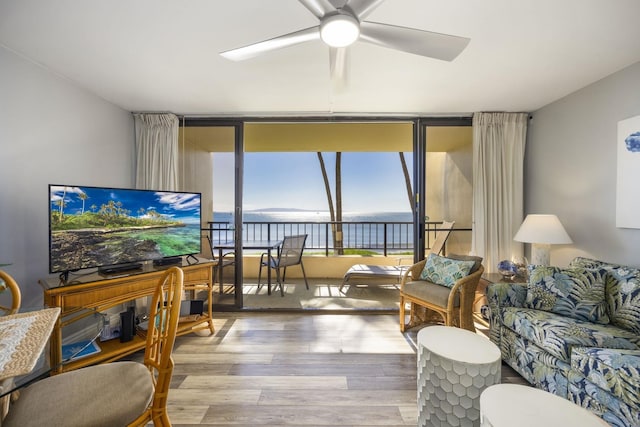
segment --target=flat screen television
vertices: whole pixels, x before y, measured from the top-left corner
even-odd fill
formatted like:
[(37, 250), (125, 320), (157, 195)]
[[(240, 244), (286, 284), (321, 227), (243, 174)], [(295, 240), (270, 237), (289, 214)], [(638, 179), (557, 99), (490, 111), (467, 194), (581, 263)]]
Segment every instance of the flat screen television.
[(180, 260), (184, 257), (201, 253), (201, 193), (177, 192), (82, 186), (49, 185), (49, 273), (66, 273), (83, 269), (96, 268), (103, 272), (140, 268), (142, 261)]

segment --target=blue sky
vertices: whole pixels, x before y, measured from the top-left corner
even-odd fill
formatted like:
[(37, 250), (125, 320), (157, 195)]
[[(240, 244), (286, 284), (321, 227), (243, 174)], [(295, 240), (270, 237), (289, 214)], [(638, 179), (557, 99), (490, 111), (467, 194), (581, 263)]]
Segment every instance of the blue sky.
[[(260, 153), (245, 153), (244, 200), (244, 209), (249, 210), (265, 208), (294, 208), (322, 211), (328, 210), (326, 195), (319, 162), (315, 152)], [(343, 212), (398, 212), (410, 210), (399, 154), (395, 152), (348, 152), (342, 154)], [(233, 153), (214, 153), (214, 211), (231, 211), (233, 203)], [(323, 153), (334, 199), (335, 153)], [(412, 153), (405, 153), (410, 175), (412, 172)]]
[[(122, 208), (130, 211), (130, 216), (143, 217), (147, 214), (140, 213), (140, 209), (153, 210), (171, 219), (178, 219), (187, 223), (198, 223), (200, 216), (200, 194), (186, 193), (160, 192), (141, 190), (119, 189), (88, 187), (73, 187), (51, 186), (50, 193), (51, 208), (56, 210), (60, 207), (56, 204), (64, 195), (65, 201), (64, 213), (73, 215), (82, 213), (83, 203), (79, 195), (83, 193), (87, 195), (84, 205), (84, 211), (96, 211), (100, 209), (101, 205), (106, 204), (111, 200), (122, 203)], [(91, 208), (95, 205), (95, 209)]]

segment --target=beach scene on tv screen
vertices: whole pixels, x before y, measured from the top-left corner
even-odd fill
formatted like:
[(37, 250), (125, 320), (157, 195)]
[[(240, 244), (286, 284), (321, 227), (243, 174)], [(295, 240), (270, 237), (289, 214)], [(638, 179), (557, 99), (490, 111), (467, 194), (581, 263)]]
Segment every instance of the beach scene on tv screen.
[(50, 228), (51, 234), (50, 261), (51, 272), (56, 272), (141, 261), (181, 255), (195, 254), (200, 251), (200, 193), (167, 192), (140, 190), (88, 187), (50, 186)]

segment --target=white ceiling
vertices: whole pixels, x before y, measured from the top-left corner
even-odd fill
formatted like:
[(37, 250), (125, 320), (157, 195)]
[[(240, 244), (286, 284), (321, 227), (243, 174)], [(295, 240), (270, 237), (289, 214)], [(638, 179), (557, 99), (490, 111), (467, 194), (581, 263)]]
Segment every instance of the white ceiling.
[(363, 113), (384, 114), (465, 114), (477, 111), (532, 111), (640, 60), (640, 0), (386, 0), (367, 20), (468, 37), (471, 44), (451, 63), (390, 50), (365, 43), (356, 43), (351, 48), (350, 82), (346, 91), (333, 91), (329, 76), (328, 48), (318, 41), (291, 47), (242, 62), (231, 62), (219, 56), (219, 52), (315, 25), (318, 20), (296, 0), (0, 0), (0, 44), (129, 111), (170, 111), (181, 114), (226, 115)]

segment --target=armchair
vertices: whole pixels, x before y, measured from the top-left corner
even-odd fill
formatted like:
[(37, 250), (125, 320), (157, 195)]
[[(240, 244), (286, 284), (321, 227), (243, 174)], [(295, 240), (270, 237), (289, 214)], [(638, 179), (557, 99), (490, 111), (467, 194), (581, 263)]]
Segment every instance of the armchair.
[[(400, 287), (400, 307), (399, 311), (400, 329), (403, 333), (407, 327), (412, 327), (419, 323), (430, 322), (442, 322), (448, 326), (455, 326), (475, 332), (475, 328), (473, 320), (473, 304), (476, 288), (484, 271), (481, 257), (457, 255), (449, 255), (443, 258), (431, 253), (428, 258), (419, 262), (408, 268), (402, 279)], [(405, 324), (405, 303), (410, 303), (410, 324)]]

